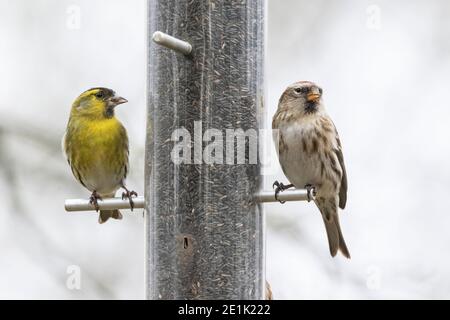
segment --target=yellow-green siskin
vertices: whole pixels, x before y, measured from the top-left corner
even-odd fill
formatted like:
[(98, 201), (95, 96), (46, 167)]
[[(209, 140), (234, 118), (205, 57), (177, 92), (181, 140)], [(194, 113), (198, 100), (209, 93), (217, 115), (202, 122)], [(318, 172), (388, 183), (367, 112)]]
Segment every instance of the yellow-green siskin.
[[(125, 191), (121, 198), (128, 198), (132, 209), (133, 205), (132, 196), (137, 196), (136, 192), (128, 190), (125, 186), (125, 181), (128, 171), (128, 157), (129, 153), (127, 132), (123, 125), (116, 118), (114, 112), (115, 107), (128, 101), (122, 97), (116, 96), (113, 90), (105, 88), (92, 88), (82, 93), (73, 103), (67, 128), (63, 140), (63, 149), (74, 176), (86, 188), (93, 193), (90, 198), (91, 204), (99, 211), (97, 200), (114, 197), (117, 190), (122, 187)], [(117, 210), (100, 210), (99, 223), (104, 223), (111, 217), (115, 219), (122, 219), (121, 213)]]

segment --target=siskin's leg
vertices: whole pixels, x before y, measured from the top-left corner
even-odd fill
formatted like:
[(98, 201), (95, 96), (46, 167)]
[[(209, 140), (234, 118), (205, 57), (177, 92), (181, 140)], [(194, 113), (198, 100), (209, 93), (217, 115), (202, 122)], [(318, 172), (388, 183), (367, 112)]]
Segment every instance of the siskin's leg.
[(133, 211), (134, 207), (134, 203), (132, 199), (133, 196), (137, 197), (138, 196), (137, 192), (128, 190), (123, 184), (122, 188), (126, 191), (122, 193), (122, 199), (128, 198), (130, 203), (131, 211)]
[(90, 198), (90, 204), (94, 206), (95, 209), (98, 213), (99, 209), (98, 200), (102, 200), (102, 199), (99, 194), (98, 194), (96, 190), (94, 190), (91, 195)]

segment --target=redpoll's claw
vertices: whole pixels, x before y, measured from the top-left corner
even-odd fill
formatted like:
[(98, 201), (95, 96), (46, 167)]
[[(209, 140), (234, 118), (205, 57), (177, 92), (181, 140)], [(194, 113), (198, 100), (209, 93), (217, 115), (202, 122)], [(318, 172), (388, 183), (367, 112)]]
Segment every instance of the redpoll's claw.
[(314, 186), (308, 184), (308, 185), (305, 186), (305, 188), (307, 191), (308, 202), (310, 202), (310, 201), (315, 199), (316, 194), (316, 190)]
[(94, 190), (91, 195), (89, 201), (90, 204), (94, 206), (95, 209), (98, 213), (99, 209), (98, 200), (102, 200), (102, 199), (98, 193)]
[(290, 188), (294, 187), (294, 185), (292, 184), (284, 185), (284, 184), (277, 181), (276, 180), (273, 184), (273, 188), (276, 187), (275, 192), (275, 199), (279, 201), (282, 205), (283, 204), (286, 202), (278, 199), (278, 194), (283, 191)]
[(130, 205), (131, 211), (133, 211), (134, 207), (134, 203), (132, 199), (133, 196), (137, 197), (138, 196), (137, 192), (128, 190), (125, 186), (122, 186), (122, 188), (126, 191), (122, 193), (122, 200), (128, 198)]

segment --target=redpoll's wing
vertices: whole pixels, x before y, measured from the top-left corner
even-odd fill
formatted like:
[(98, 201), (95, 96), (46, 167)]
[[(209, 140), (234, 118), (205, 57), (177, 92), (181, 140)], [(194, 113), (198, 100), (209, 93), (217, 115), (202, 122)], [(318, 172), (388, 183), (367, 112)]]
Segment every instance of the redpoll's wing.
[(338, 134), (337, 137), (338, 149), (336, 150), (336, 154), (340, 164), (342, 171), (342, 175), (340, 188), (339, 193), (339, 208), (344, 209), (346, 205), (347, 197), (347, 187), (348, 189), (347, 180), (346, 169), (345, 167), (342, 149), (340, 140)]
[(335, 126), (332, 120), (327, 116), (328, 117), (324, 117), (324, 122), (330, 124), (334, 130), (337, 146), (337, 147), (334, 151), (337, 157), (342, 171), (341, 182), (339, 193), (339, 207), (343, 209), (344, 209), (346, 204), (347, 198), (347, 177), (346, 172), (343, 155), (341, 142), (340, 141), (339, 135)]

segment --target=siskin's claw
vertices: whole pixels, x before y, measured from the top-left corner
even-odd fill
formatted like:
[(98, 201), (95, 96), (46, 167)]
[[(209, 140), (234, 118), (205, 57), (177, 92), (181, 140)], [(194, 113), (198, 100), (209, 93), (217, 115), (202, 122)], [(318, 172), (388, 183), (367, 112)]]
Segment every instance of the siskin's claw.
[(102, 200), (102, 199), (98, 193), (94, 190), (90, 197), (89, 201), (91, 205), (93, 205), (96, 211), (98, 212), (100, 208), (99, 209), (98, 200)]
[(134, 201), (132, 199), (133, 196), (137, 197), (138, 196), (137, 192), (133, 191), (129, 191), (125, 186), (121, 187), (126, 191), (122, 193), (122, 200), (128, 198), (130, 204), (130, 208), (132, 212), (134, 209)]

